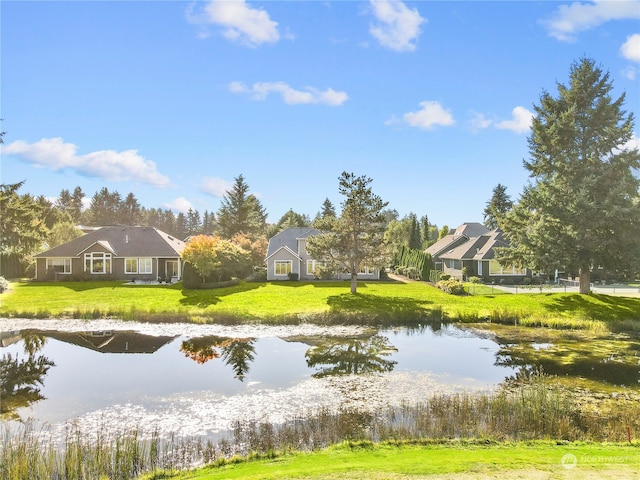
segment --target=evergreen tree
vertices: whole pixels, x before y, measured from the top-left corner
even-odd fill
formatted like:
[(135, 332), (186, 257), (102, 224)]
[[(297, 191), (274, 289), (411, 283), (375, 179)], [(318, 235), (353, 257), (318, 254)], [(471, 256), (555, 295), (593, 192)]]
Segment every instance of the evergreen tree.
[(80, 222), (82, 213), (84, 208), (83, 202), (85, 195), (80, 186), (77, 186), (74, 190), (72, 196), (72, 202), (71, 209), (72, 209), (70, 213), (73, 220), (76, 223)]
[[(0, 184), (0, 256), (3, 264), (9, 260), (9, 256), (14, 255), (21, 260), (37, 252), (42, 246), (49, 232), (45, 222), (46, 213), (45, 207), (29, 194), (19, 195), (18, 191), (23, 185), (25, 181), (14, 184)], [(0, 275), (8, 275), (3, 270)], [(10, 272), (10, 274), (18, 274), (21, 272)]]
[(107, 187), (103, 187), (92, 197), (90, 206), (87, 211), (87, 218), (92, 225), (99, 226), (113, 225), (117, 224), (120, 217), (121, 195), (116, 191), (110, 193)]
[(484, 217), (484, 225), (491, 230), (498, 228), (501, 220), (513, 207), (513, 203), (510, 197), (506, 192), (507, 187), (499, 183), (493, 190), (492, 198), (487, 202), (483, 213)]
[(523, 164), (534, 181), (525, 188), (518, 203), (505, 218), (502, 227), (511, 247), (500, 251), (499, 260), (504, 263), (550, 272), (557, 269), (580, 273), (580, 293), (590, 292), (590, 268), (600, 267), (634, 274), (640, 267), (640, 180), (633, 174), (640, 166), (640, 151), (627, 145), (633, 136), (633, 115), (623, 110), (625, 93), (613, 101), (611, 95), (613, 87), (608, 73), (604, 73), (591, 59), (583, 58), (571, 66), (569, 85), (557, 84), (557, 97), (544, 90), (535, 111), (529, 142), (530, 159)]
[(249, 193), (249, 187), (242, 175), (235, 179), (235, 183), (231, 190), (226, 192), (221, 202), (221, 206), (217, 213), (217, 218), (221, 236), (224, 238), (230, 238), (239, 233), (254, 234), (264, 234), (266, 227), (266, 211), (255, 195)]
[(321, 218), (333, 217), (334, 218), (336, 217), (336, 213), (335, 208), (331, 201), (330, 201), (328, 197), (327, 197), (323, 203), (322, 205), (322, 209), (319, 216)]
[(381, 267), (388, 259), (384, 245), (384, 235), (385, 227), (382, 211), (388, 205), (381, 198), (373, 193), (369, 185), (373, 180), (365, 176), (358, 177), (351, 173), (343, 172), (339, 180), (339, 193), (345, 197), (340, 218), (335, 219), (327, 218), (322, 229), (328, 232), (311, 237), (307, 240), (306, 249), (310, 256), (317, 259), (326, 261), (328, 265), (340, 271), (345, 271), (349, 273), (351, 278), (351, 293), (357, 293), (357, 275), (361, 268), (366, 266)]
[(187, 213), (186, 222), (187, 236), (200, 234), (202, 229), (202, 224), (200, 215), (198, 211), (191, 208), (190, 207)]
[(424, 214), (420, 219), (420, 228), (423, 241), (423, 246), (427, 246), (431, 239), (431, 231), (428, 216)]
[(422, 245), (422, 237), (419, 224), (418, 223), (417, 216), (413, 213), (409, 213), (409, 219), (410, 225), (408, 246), (410, 249), (419, 250)]
[(137, 199), (133, 193), (129, 193), (125, 199), (121, 204), (119, 208), (119, 223), (125, 225), (141, 225), (142, 217), (141, 207)]

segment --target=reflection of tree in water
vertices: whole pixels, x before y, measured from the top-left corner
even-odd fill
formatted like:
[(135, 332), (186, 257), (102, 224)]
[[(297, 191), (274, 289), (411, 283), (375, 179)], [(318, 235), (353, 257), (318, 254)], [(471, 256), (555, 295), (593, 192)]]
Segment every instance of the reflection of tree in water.
[(506, 379), (508, 383), (526, 382), (531, 378), (541, 374), (556, 376), (581, 378), (616, 385), (637, 385), (640, 381), (640, 369), (638, 369), (637, 358), (633, 344), (613, 345), (612, 341), (605, 344), (606, 348), (601, 344), (593, 342), (587, 344), (576, 341), (567, 341), (546, 345), (542, 349), (528, 342), (502, 344), (500, 349), (496, 354), (495, 365), (509, 367), (518, 369), (514, 376)]
[(312, 376), (316, 378), (334, 375), (363, 374), (389, 372), (393, 370), (397, 362), (386, 358), (398, 350), (389, 341), (386, 337), (377, 334), (367, 338), (331, 338), (318, 345), (308, 349), (305, 355), (308, 367), (315, 367), (319, 370)]
[(43, 355), (37, 355), (46, 342), (45, 336), (28, 333), (23, 333), (24, 350), (27, 355), (26, 359), (22, 359), (17, 354), (15, 358), (9, 353), (4, 354), (0, 360), (0, 413), (16, 417), (14, 411), (18, 408), (25, 407), (45, 398), (41, 393), (41, 388), (44, 384), (44, 377), (52, 366), (55, 366), (54, 362)]
[(250, 363), (255, 359), (255, 338), (233, 338), (213, 336), (207, 336), (190, 339), (182, 342), (180, 350), (188, 357), (202, 365), (212, 359), (218, 358), (222, 358), (225, 363), (233, 369), (235, 377), (242, 381), (249, 370)]

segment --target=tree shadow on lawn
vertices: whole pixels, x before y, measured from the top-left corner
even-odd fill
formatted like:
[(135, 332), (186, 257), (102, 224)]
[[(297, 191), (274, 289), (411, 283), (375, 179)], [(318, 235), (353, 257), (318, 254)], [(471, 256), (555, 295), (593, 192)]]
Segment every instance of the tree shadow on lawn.
[(640, 322), (640, 298), (622, 297), (616, 297), (608, 295), (591, 293), (587, 296), (579, 294), (563, 295), (554, 297), (552, 302), (544, 307), (552, 312), (563, 313), (572, 313), (581, 314), (588, 318), (595, 320), (607, 321), (618, 320), (636, 320)]
[(254, 290), (265, 286), (265, 284), (260, 282), (255, 283), (247, 282), (243, 282), (237, 285), (227, 287), (208, 289), (197, 290), (189, 289), (182, 289), (183, 298), (180, 300), (180, 304), (186, 306), (196, 306), (201, 308), (205, 308), (211, 305), (215, 305), (219, 302), (221, 297), (242, 293)]
[(401, 297), (380, 296), (358, 293), (354, 294), (348, 293), (331, 296), (326, 300), (332, 315), (343, 316), (358, 316), (362, 315), (363, 321), (374, 319), (383, 320), (392, 322), (395, 320), (401, 322), (405, 322), (408, 320), (417, 320), (434, 317), (434, 311), (428, 308), (427, 305), (431, 305), (435, 302)]

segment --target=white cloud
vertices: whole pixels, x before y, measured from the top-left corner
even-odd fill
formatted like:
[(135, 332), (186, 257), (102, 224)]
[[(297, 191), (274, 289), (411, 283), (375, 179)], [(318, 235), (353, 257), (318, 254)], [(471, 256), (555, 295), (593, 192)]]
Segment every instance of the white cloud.
[(634, 149), (638, 149), (640, 152), (640, 137), (634, 135), (634, 137), (632, 138), (627, 142), (623, 145), (623, 149), (633, 150)]
[(591, 29), (611, 20), (636, 19), (640, 17), (640, 11), (637, 0), (593, 0), (595, 1), (582, 3), (576, 2), (559, 6), (550, 18), (541, 22), (549, 31), (549, 35), (561, 41), (574, 41), (579, 32)]
[(205, 177), (202, 182), (199, 190), (214, 197), (221, 198), (227, 193), (225, 192), (231, 191), (233, 187), (233, 183), (227, 181), (223, 179), (216, 177)]
[(417, 9), (409, 9), (403, 2), (395, 0), (371, 0), (370, 4), (372, 8), (374, 16), (377, 22), (370, 25), (370, 34), (383, 46), (398, 51), (413, 51), (416, 47), (415, 42), (421, 32), (420, 26), (428, 20), (421, 17)]
[(186, 214), (190, 209), (195, 210), (190, 202), (181, 196), (176, 198), (170, 202), (163, 204), (163, 207), (172, 211), (173, 212), (183, 213)]
[(156, 164), (139, 155), (136, 150), (129, 150), (118, 152), (111, 150), (96, 151), (83, 155), (77, 155), (77, 146), (71, 143), (65, 143), (62, 138), (44, 138), (39, 141), (31, 144), (21, 141), (16, 141), (2, 147), (2, 153), (18, 156), (26, 162), (42, 168), (47, 168), (52, 171), (71, 170), (82, 176), (96, 177), (111, 181), (137, 181), (159, 187), (167, 187), (171, 185), (168, 177), (157, 172)]
[(303, 90), (295, 90), (287, 84), (283, 82), (261, 82), (255, 83), (250, 87), (241, 82), (236, 81), (229, 83), (229, 90), (233, 93), (241, 94), (242, 93), (250, 94), (254, 100), (265, 100), (270, 93), (276, 93), (281, 95), (285, 103), (290, 105), (303, 104), (319, 104), (331, 106), (337, 106), (341, 105), (348, 99), (348, 95), (344, 92), (336, 91), (331, 88), (322, 91), (312, 87), (307, 87)]
[[(626, 42), (621, 46), (620, 50), (623, 56), (627, 59), (634, 62), (640, 62), (640, 34), (635, 34), (628, 36)], [(638, 7), (640, 10), (640, 5)]]
[[(251, 7), (243, 0), (211, 0), (203, 7), (201, 12), (195, 13), (190, 8), (187, 12), (187, 17), (192, 23), (207, 24), (213, 24), (222, 27), (222, 35), (229, 40), (253, 47), (268, 43), (277, 43), (280, 39), (280, 34), (278, 28), (278, 22), (272, 20), (265, 10)], [(198, 33), (199, 38), (205, 38), (203, 33)]]
[(444, 109), (442, 105), (436, 101), (424, 101), (419, 104), (422, 108), (418, 111), (405, 113), (402, 118), (405, 123), (411, 126), (426, 129), (430, 129), (438, 125), (445, 126), (453, 125), (455, 121), (452, 115), (449, 111)]
[(534, 114), (527, 109), (521, 106), (517, 106), (512, 111), (512, 119), (498, 122), (495, 125), (496, 128), (510, 130), (516, 133), (525, 133), (530, 130)]
[(472, 112), (472, 116), (469, 122), (470, 126), (471, 124), (472, 129), (477, 130), (489, 128), (494, 122), (490, 119), (486, 118), (484, 114), (477, 112)]

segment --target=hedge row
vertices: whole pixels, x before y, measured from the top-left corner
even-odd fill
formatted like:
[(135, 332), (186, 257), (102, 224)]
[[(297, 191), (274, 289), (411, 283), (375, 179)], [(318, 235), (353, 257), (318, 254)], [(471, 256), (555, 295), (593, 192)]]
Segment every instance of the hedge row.
[(433, 267), (431, 255), (421, 250), (412, 249), (401, 244), (396, 251), (394, 258), (394, 268), (401, 267), (416, 269), (420, 279), (424, 280), (429, 279), (429, 274)]

